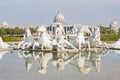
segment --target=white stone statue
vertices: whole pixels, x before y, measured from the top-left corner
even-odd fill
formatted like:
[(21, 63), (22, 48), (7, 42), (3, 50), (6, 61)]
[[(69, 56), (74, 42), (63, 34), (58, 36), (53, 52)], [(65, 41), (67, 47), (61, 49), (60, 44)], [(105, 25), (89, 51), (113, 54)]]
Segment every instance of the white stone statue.
[(61, 36), (65, 35), (64, 28), (62, 25), (58, 25), (55, 32), (56, 35)]
[(85, 41), (84, 32), (85, 28), (84, 30), (84, 26), (83, 25), (79, 31), (78, 29), (77, 35), (78, 36), (76, 36), (71, 39), (70, 40), (69, 42), (76, 47), (76, 48), (81, 49), (81, 47), (85, 46), (84, 45), (88, 47), (89, 48), (90, 47), (89, 42), (87, 42)]
[(19, 41), (18, 48), (26, 49), (24, 48), (30, 48), (31, 47), (32, 48), (35, 42), (34, 38), (33, 37), (29, 28), (30, 27), (26, 27), (25, 30), (24, 40), (20, 42)]
[(88, 39), (89, 42), (91, 47), (104, 47), (108, 48), (108, 47), (107, 43), (102, 42), (100, 39), (100, 28), (98, 26), (97, 29), (96, 27), (94, 31), (93, 31)]
[(55, 37), (56, 38), (52, 41), (52, 45), (58, 45), (58, 50), (60, 50), (64, 51), (65, 49), (65, 47), (71, 48), (77, 51), (78, 49), (75, 47), (68, 41), (63, 37), (65, 36), (59, 36)]
[(33, 48), (37, 47), (36, 46), (41, 48), (41, 49), (45, 48), (43, 49), (52, 49), (51, 42), (48, 35), (47, 31), (45, 26), (39, 26), (37, 30), (38, 32), (38, 42), (34, 44)]
[(3, 48), (9, 48), (11, 46), (7, 44), (8, 43), (3, 42), (2, 38), (0, 36), (0, 49)]
[(65, 47), (69, 46), (70, 47), (76, 50), (78, 50), (70, 43), (68, 43), (70, 42), (65, 39), (65, 34), (64, 29), (62, 25), (58, 25), (56, 29), (55, 36), (55, 37), (52, 42), (51, 44), (54, 45), (58, 45), (58, 50), (60, 50), (64, 51)]

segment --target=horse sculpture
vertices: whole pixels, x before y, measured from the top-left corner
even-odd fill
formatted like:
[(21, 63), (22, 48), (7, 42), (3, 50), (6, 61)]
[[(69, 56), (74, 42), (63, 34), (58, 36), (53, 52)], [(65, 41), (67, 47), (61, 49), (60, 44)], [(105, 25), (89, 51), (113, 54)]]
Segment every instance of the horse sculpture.
[(18, 48), (22, 48), (23, 49), (32, 47), (34, 45), (35, 41), (33, 37), (29, 28), (27, 27), (26, 26), (25, 31), (24, 40), (22, 41), (18, 44)]
[(63, 50), (64, 52), (64, 48), (68, 46), (74, 49), (75, 50), (77, 50), (72, 44), (67, 41), (67, 39), (65, 39), (65, 34), (63, 26), (59, 25), (56, 30), (55, 35), (55, 37), (52, 42), (52, 45), (58, 45), (58, 50)]
[(89, 48), (90, 47), (89, 42), (85, 40), (84, 33), (86, 30), (83, 25), (77, 32), (77, 36), (73, 37), (75, 38), (70, 39), (70, 41), (68, 41), (76, 47), (76, 48), (81, 49), (81, 47), (87, 46)]
[(107, 44), (102, 42), (100, 39), (100, 28), (98, 26), (91, 34), (89, 38), (88, 39), (91, 47), (99, 47), (99, 46), (108, 48)]
[(42, 49), (46, 48), (49, 49), (47, 48), (51, 49), (52, 48), (50, 39), (49, 38), (47, 31), (45, 27), (46, 26), (39, 26), (37, 30), (38, 32), (38, 42), (34, 43), (34, 44), (33, 48), (38, 47), (40, 47)]

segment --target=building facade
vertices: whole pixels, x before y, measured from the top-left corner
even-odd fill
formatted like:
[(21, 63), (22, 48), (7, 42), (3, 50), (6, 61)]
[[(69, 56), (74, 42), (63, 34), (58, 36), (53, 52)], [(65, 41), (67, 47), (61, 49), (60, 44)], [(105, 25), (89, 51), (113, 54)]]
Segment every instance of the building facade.
[(120, 31), (119, 30), (117, 21), (113, 20), (110, 25), (110, 27), (109, 25), (110, 29), (115, 31), (116, 32)]

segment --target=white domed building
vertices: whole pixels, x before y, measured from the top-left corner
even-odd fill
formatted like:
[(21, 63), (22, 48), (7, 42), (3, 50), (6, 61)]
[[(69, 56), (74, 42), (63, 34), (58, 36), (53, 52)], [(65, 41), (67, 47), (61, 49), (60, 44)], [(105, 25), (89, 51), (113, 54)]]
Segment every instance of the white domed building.
[(65, 22), (65, 18), (63, 14), (62, 14), (59, 10), (54, 18), (53, 23), (51, 25), (47, 26), (47, 31), (51, 34), (55, 34), (56, 30), (58, 27), (62, 27), (64, 30), (65, 34), (67, 34), (67, 32), (72, 32), (73, 26), (74, 25), (70, 25)]
[(2, 27), (8, 27), (9, 26), (8, 22), (4, 20), (1, 24)]
[(65, 19), (61, 12), (59, 10), (58, 12), (54, 19), (54, 23), (63, 23), (64, 24), (65, 23)]
[(113, 20), (110, 25), (110, 29), (116, 31), (114, 32), (118, 32), (119, 31), (118, 24), (116, 20)]

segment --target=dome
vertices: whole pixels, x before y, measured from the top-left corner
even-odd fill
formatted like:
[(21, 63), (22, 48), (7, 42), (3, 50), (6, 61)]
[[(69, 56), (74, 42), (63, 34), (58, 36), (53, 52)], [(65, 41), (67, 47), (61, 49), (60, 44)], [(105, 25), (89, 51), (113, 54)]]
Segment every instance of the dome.
[(2, 26), (9, 26), (9, 24), (5, 21), (3, 21), (2, 24)]
[(117, 25), (118, 25), (117, 21), (113, 20), (114, 21), (110, 24)]
[(54, 20), (55, 24), (57, 22), (61, 23), (65, 23), (65, 19), (61, 12), (59, 10), (56, 16), (55, 16)]

